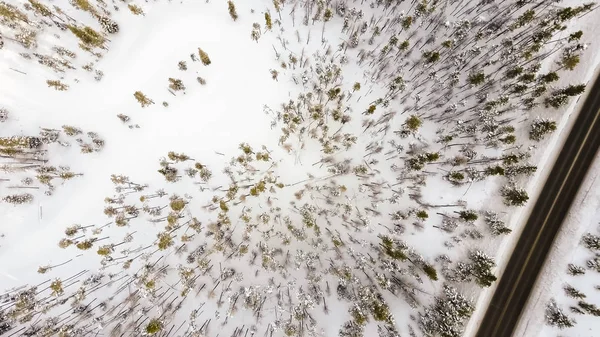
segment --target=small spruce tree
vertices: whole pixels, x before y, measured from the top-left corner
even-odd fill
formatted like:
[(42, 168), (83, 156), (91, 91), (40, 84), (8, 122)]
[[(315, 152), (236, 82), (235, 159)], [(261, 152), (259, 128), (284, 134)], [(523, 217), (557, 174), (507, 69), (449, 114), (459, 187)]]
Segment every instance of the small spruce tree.
[(198, 52), (202, 63), (203, 63), (203, 65), (207, 66), (211, 64), (211, 61), (207, 53), (200, 48), (198, 48)]
[(69, 87), (68, 85), (63, 83), (58, 80), (48, 80), (46, 81), (49, 87), (52, 87), (59, 91), (66, 91)]
[(523, 206), (527, 202), (529, 198), (527, 193), (524, 189), (516, 187), (512, 183), (503, 187), (500, 194), (504, 197), (504, 201), (506, 205), (513, 206)]
[(235, 22), (238, 18), (238, 15), (236, 11), (235, 4), (232, 2), (234, 1), (228, 1), (228, 10), (231, 17)]
[(106, 40), (102, 34), (96, 31), (89, 26), (85, 26), (82, 28), (73, 25), (69, 25), (68, 28), (83, 44), (89, 47), (103, 47)]
[(134, 94), (134, 96), (139, 103), (140, 103), (143, 108), (155, 103), (153, 101), (140, 91), (136, 91)]

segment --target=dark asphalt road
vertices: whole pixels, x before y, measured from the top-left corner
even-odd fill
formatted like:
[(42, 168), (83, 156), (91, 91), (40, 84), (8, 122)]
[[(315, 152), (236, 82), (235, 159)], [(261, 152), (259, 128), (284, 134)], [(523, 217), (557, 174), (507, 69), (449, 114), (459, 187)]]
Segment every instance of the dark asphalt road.
[(533, 209), (507, 265), (476, 335), (478, 337), (511, 337), (546, 258), (552, 246), (557, 233), (600, 146), (600, 76), (589, 90), (589, 94), (581, 110)]

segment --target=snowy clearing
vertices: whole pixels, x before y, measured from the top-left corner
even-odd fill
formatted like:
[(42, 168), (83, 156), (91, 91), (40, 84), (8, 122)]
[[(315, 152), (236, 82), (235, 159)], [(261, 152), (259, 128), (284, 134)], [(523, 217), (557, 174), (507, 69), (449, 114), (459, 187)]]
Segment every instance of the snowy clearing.
[(61, 336), (366, 336), (432, 335), (461, 336), (471, 313), (476, 312), (468, 331), (472, 331), (490, 288), (476, 301), (482, 289), (494, 284), (496, 263), (500, 268), (524, 217), (544, 175), (577, 101), (600, 58), (600, 50), (587, 45), (595, 31), (593, 6), (554, 7), (550, 1), (290, 1), (29, 1), (0, 2), (0, 108), (6, 118), (0, 119), (0, 234), (0, 288), (7, 290), (0, 303), (0, 335)]

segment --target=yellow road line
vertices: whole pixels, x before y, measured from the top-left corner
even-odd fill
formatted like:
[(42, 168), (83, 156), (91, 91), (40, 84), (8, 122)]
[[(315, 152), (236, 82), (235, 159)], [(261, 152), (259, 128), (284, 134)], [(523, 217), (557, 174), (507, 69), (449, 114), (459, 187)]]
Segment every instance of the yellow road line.
[(533, 252), (538, 242), (551, 214), (562, 191), (581, 152), (589, 137), (600, 114), (597, 111), (596, 115), (581, 144), (574, 159), (573, 160), (556, 196), (545, 218), (533, 244), (530, 249), (524, 264), (523, 264), (518, 277), (514, 285), (503, 309), (501, 315), (497, 321), (492, 335), (495, 336), (505, 315), (508, 308), (508, 304), (511, 300), (524, 273)]

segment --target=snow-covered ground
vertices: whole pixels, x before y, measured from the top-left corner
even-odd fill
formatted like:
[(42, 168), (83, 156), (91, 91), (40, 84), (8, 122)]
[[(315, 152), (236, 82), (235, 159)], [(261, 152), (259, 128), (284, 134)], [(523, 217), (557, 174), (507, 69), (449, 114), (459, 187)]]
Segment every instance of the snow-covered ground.
[[(421, 53), (435, 49), (452, 68), (469, 61), (484, 62), (483, 52), (496, 55), (489, 41), (467, 51), (452, 50), (452, 43), (472, 42), (467, 27), (483, 25), (489, 17), (483, 6), (481, 15), (470, 13), (467, 0), (432, 8), (427, 2), (407, 1), (395, 7), (361, 1), (236, 1), (237, 20), (231, 18), (226, 1), (176, 1), (126, 2), (140, 7), (145, 14), (135, 16), (123, 2), (92, 2), (97, 10), (78, 10), (65, 1), (51, 1), (67, 13), (59, 18), (101, 29), (96, 17), (109, 13), (119, 25), (119, 34), (109, 35), (101, 58), (79, 50), (77, 37), (52, 25), (22, 24), (39, 29), (37, 52), (69, 60), (77, 69), (58, 72), (36, 61), (32, 51), (6, 38), (0, 54), (0, 106), (10, 111), (9, 119), (0, 125), (0, 137), (37, 135), (42, 127), (60, 130), (63, 124), (83, 129), (82, 135), (70, 136), (62, 130), (58, 140), (72, 144), (69, 148), (50, 140), (44, 147), (50, 165), (65, 165), (79, 175), (60, 183), (55, 178), (51, 197), (42, 195), (46, 187), (23, 183), (31, 171), (6, 172), (7, 181), (0, 180), (0, 196), (26, 191), (35, 194), (32, 204), (14, 206), (0, 202), (0, 289), (38, 284), (48, 306), (80, 289), (109, 284), (75, 305), (100, 306), (101, 314), (92, 327), (106, 334), (117, 325), (132, 335), (149, 334), (148, 327), (156, 318), (167, 336), (197, 330), (208, 336), (255, 334), (336, 336), (347, 321), (346, 332), (365, 324), (364, 336), (419, 334), (434, 302), (455, 296), (451, 290), (444, 295), (442, 284), (450, 284), (472, 300), (482, 291), (469, 279), (459, 281), (457, 264), (478, 249), (496, 256), (500, 270), (529, 208), (506, 208), (499, 193), (505, 177), (474, 178), (490, 163), (502, 162), (501, 156), (539, 144), (527, 161), (540, 167), (532, 177), (520, 176), (515, 180), (532, 192), (538, 188), (577, 106), (576, 102), (551, 113), (540, 107), (525, 112), (518, 98), (513, 96), (514, 109), (503, 114), (516, 130), (499, 132), (495, 114), (479, 123), (467, 107), (479, 108), (488, 97), (473, 97), (478, 89), (465, 83), (470, 74), (458, 72), (456, 93), (444, 93), (452, 75), (443, 65), (423, 63)], [(560, 71), (561, 80), (549, 89), (588, 81), (600, 57), (600, 51), (592, 43), (573, 72)], [(557, 131), (540, 143), (527, 140), (532, 119), (540, 114), (557, 120)], [(490, 237), (484, 211), (495, 211), (513, 232), (509, 240)], [(589, 14), (552, 38), (560, 39), (581, 28), (586, 42), (595, 30), (593, 16)], [(486, 125), (493, 129), (472, 142), (461, 127)], [(557, 69), (558, 52), (540, 63), (539, 74)], [(405, 169), (406, 161), (430, 156), (432, 162), (412, 171)], [(105, 140), (90, 153), (81, 153), (78, 143)], [(133, 96), (138, 90), (155, 102), (143, 109)], [(472, 155), (474, 172), (450, 161)], [(58, 80), (70, 86), (65, 92), (48, 88), (46, 80)], [(58, 57), (54, 44), (76, 51), (77, 57)], [(502, 76), (496, 65), (482, 66), (489, 78)], [(104, 277), (97, 284), (88, 279), (102, 264)], [(186, 90), (169, 89), (169, 78), (182, 80)], [(478, 302), (473, 325), (484, 308), (487, 290)], [(62, 278), (65, 294), (46, 288)], [(176, 181), (165, 181), (167, 169), (177, 168)], [(461, 219), (459, 215), (473, 209), (479, 220)], [(486, 89), (492, 99), (499, 98), (499, 84)], [(465, 112), (445, 122), (438, 119), (464, 108)], [(498, 138), (514, 134), (518, 142), (504, 144)], [(449, 183), (449, 171), (461, 173), (460, 181)], [(1, 35), (10, 37), (16, 27), (2, 26)], [(211, 64), (202, 64), (199, 48), (210, 56)], [(73, 247), (86, 242), (94, 244), (90, 251)], [(72, 245), (61, 250), (56, 244), (67, 238)], [(49, 314), (67, 317), (59, 305)], [(85, 336), (93, 324), (79, 323)], [(213, 173), (211, 179), (198, 178), (207, 169)], [(0, 306), (0, 311), (11, 307), (14, 297)], [(67, 264), (40, 272), (39, 267), (63, 264)], [(410, 14), (410, 29), (401, 27)], [(439, 41), (424, 43), (431, 34)], [(88, 1), (72, 1), (81, 8)], [(92, 62), (89, 72), (79, 68)], [(447, 39), (448, 47), (434, 46)], [(192, 158), (177, 159), (181, 152)], [(123, 123), (118, 114), (131, 118)], [(65, 234), (76, 224), (73, 235)]]

